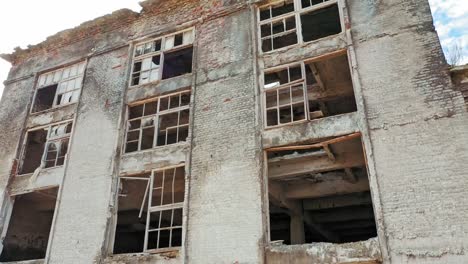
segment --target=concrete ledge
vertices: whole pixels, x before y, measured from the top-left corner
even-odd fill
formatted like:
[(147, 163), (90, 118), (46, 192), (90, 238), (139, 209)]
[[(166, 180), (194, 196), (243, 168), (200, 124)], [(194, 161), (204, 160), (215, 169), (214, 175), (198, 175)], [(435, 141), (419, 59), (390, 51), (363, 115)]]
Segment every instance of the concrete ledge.
[(52, 109), (38, 113), (30, 114), (27, 121), (26, 128), (28, 129), (49, 124), (66, 120), (72, 119), (77, 109), (77, 103), (69, 105)]
[(7, 262), (2, 262), (0, 263), (9, 264), (42, 264), (46, 262), (42, 259), (40, 260), (31, 260), (23, 261)]
[(186, 142), (182, 142), (176, 144), (154, 148), (154, 149), (142, 151), (141, 152), (129, 153), (123, 155), (121, 160), (120, 169), (120, 175), (122, 176), (134, 174), (151, 171), (153, 169), (177, 165), (185, 162), (189, 150), (189, 146)]
[(143, 253), (133, 254), (122, 254), (110, 256), (105, 259), (102, 263), (105, 264), (129, 264), (133, 263), (144, 264), (156, 263), (167, 264), (178, 264), (183, 262), (180, 256), (179, 252), (168, 252), (170, 253), (158, 254), (147, 254)]
[(267, 264), (280, 264), (284, 263), (309, 264), (309, 263), (320, 264), (375, 264), (382, 263), (380, 248), (377, 238), (373, 238), (366, 241), (342, 244), (322, 243), (317, 243), (302, 245), (297, 245), (287, 246), (289, 245), (272, 246), (268, 247), (265, 252)]
[(129, 88), (126, 96), (127, 103), (132, 103), (141, 100), (159, 96), (165, 94), (177, 91), (181, 89), (191, 87), (192, 85), (192, 73), (184, 75), (165, 80), (163, 80), (153, 83), (142, 85), (135, 87)]
[(269, 129), (262, 132), (263, 144), (263, 149), (300, 143), (316, 139), (321, 139), (331, 137), (341, 136), (354, 133), (359, 131), (359, 124), (357, 112), (328, 117), (307, 122), (289, 125), (277, 128)]
[(61, 165), (61, 167), (42, 169), (38, 175), (36, 179), (33, 179), (33, 174), (28, 174), (15, 177), (9, 188), (12, 195), (22, 194), (36, 190), (44, 189), (61, 185), (64, 174), (65, 167)]
[(300, 45), (295, 45), (269, 53), (263, 55), (264, 64), (264, 68), (266, 69), (284, 64), (316, 57), (342, 49), (346, 49), (347, 43), (345, 33), (341, 33), (339, 34), (327, 37)]

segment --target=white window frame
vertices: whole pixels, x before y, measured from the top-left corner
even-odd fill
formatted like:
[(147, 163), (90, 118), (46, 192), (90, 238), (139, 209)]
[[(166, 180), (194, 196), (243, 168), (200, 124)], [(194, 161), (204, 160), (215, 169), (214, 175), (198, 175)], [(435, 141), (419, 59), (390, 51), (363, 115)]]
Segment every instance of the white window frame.
[[(177, 32), (160, 37), (154, 38), (150, 40), (138, 43), (135, 46), (132, 59), (130, 79), (129, 84), (129, 88), (137, 87), (157, 82), (162, 80), (164, 67), (164, 58), (165, 54), (192, 47), (195, 39), (195, 31), (193, 27), (188, 29), (182, 30)], [(146, 59), (153, 60), (151, 59), (156, 56), (160, 56), (159, 62), (159, 66), (155, 67), (151, 67), (147, 69), (139, 71), (140, 75), (138, 84), (133, 85), (134, 75), (135, 74), (134, 69), (136, 63), (141, 62), (143, 69), (143, 61)], [(153, 47), (152, 43), (157, 42), (155, 41), (160, 41), (161, 50), (155, 50), (147, 53), (137, 54), (141, 46), (143, 51), (144, 51), (145, 46), (149, 44)], [(183, 36), (182, 44), (174, 47), (175, 36), (182, 34)], [(141, 83), (141, 73), (148, 72), (148, 81), (144, 83)], [(151, 72), (157, 69), (158, 71), (157, 78), (153, 80), (150, 80)]]
[[(29, 133), (40, 130), (47, 130), (47, 136), (46, 141), (44, 145), (44, 149), (41, 158), (41, 163), (40, 167), (44, 169), (50, 169), (64, 166), (65, 162), (70, 150), (71, 138), (74, 128), (74, 120), (70, 119), (70, 120), (63, 121), (31, 129), (27, 131), (24, 138), (23, 145), (21, 153), (21, 162), (19, 167), (21, 172), (23, 166), (27, 147)], [(55, 142), (59, 142), (56, 156), (55, 161), (55, 166), (49, 167), (45, 167), (47, 161), (46, 159), (49, 147), (49, 143), (53, 143)], [(70, 122), (72, 127), (70, 132), (54, 137), (52, 135), (53, 128), (59, 126), (70, 124)], [(67, 153), (63, 156), (64, 160), (64, 164), (60, 165), (56, 165), (59, 158), (60, 149), (61, 145), (64, 140), (68, 140), (68, 146)], [(29, 173), (17, 175), (19, 176), (31, 174)]]
[[(264, 20), (261, 21), (260, 14), (261, 10), (283, 2), (285, 2), (285, 0), (274, 1), (274, 2), (259, 6), (257, 9), (257, 17), (258, 45), (260, 54), (267, 54), (279, 51), (290, 48), (295, 46), (317, 41), (334, 36), (341, 34), (345, 31), (343, 8), (344, 4), (341, 2), (344, 0), (328, 0), (322, 3), (314, 5), (304, 8), (302, 6), (301, 0), (293, 0), (294, 8), (292, 12), (287, 13)], [(326, 8), (335, 4), (338, 6), (341, 29), (341, 32), (337, 34), (314, 40), (305, 42), (303, 39), (302, 32), (301, 15), (303, 14), (312, 12), (321, 9)], [(261, 26), (267, 24), (273, 23), (279, 20), (284, 19), (291, 17), (291, 16), (295, 16), (296, 25), (296, 29), (297, 43), (285, 47), (274, 49), (272, 45), (272, 50), (264, 52), (262, 48), (262, 40), (266, 38), (273, 37), (273, 35), (266, 37), (262, 38), (261, 33)], [(282, 32), (275, 35), (281, 35), (285, 33)]]
[[(191, 89), (187, 89), (189, 90), (185, 90), (154, 98), (132, 104), (127, 106), (126, 125), (125, 136), (123, 146), (123, 154), (129, 154), (148, 150), (156, 148), (185, 142), (186, 141), (179, 141), (178, 134), (179, 128), (183, 127), (187, 127), (187, 129), (190, 129), (190, 100), (187, 105), (181, 106), (182, 102), (181, 102), (183, 94), (188, 94), (191, 99)], [(166, 140), (164, 145), (158, 145), (159, 125), (159, 120), (161, 116), (174, 113), (178, 113), (178, 121), (176, 126), (170, 127), (166, 129), (177, 129), (177, 136), (176, 143), (167, 144), (167, 132), (166, 135)], [(130, 108), (149, 103), (157, 101), (157, 110), (155, 114), (144, 116), (144, 108), (143, 111), (143, 116), (131, 119), (130, 118)], [(153, 127), (154, 127), (154, 136), (153, 141), (152, 148), (142, 150), (141, 148), (143, 135), (143, 129)], [(139, 130), (138, 146), (137, 151), (127, 152), (127, 140), (129, 132), (135, 132)], [(161, 100), (168, 98), (168, 105), (170, 105), (170, 98), (178, 95), (179, 99), (179, 107), (174, 108), (170, 109), (161, 110)], [(185, 110), (189, 110), (189, 123), (180, 125), (180, 113)], [(130, 123), (137, 120), (141, 120), (140, 128), (130, 130)], [(153, 126), (143, 127), (143, 121), (152, 119)], [(136, 143), (136, 140), (131, 141)]]
[[(262, 106), (264, 121), (264, 129), (268, 129), (275, 128), (287, 125), (305, 122), (309, 120), (309, 108), (308, 101), (306, 77), (305, 66), (305, 62), (301, 61), (271, 68), (263, 71), (262, 77), (262, 84), (261, 91), (263, 100), (263, 108)], [(304, 109), (305, 118), (303, 119), (286, 123), (280, 123), (279, 118), (279, 98), (277, 98), (277, 106), (273, 107), (267, 108), (267, 92), (287, 89), (288, 88), (302, 86), (303, 91)], [(289, 74), (289, 68), (297, 66), (300, 66), (302, 78), (297, 80), (280, 85), (267, 88), (265, 87), (265, 83), (264, 76), (269, 73), (280, 71), (288, 68), (288, 82), (290, 77)], [(277, 108), (278, 123), (277, 125), (269, 126), (267, 124), (267, 110)], [(291, 102), (290, 106), (294, 105), (291, 97)], [(293, 114), (291, 112), (291, 118), (293, 118)]]
[[(53, 71), (51, 71), (40, 74), (37, 80), (35, 92), (33, 99), (33, 102), (31, 106), (30, 113), (35, 114), (77, 103), (79, 101), (81, 94), (81, 90), (83, 86), (85, 73), (87, 64), (86, 61), (82, 61)], [(34, 112), (34, 108), (36, 104), (36, 100), (39, 90), (46, 88), (53, 85), (58, 85), (55, 93), (52, 107), (48, 109), (40, 111)], [(72, 101), (60, 103), (59, 101), (59, 96), (62, 96), (62, 101), (65, 94), (72, 94), (68, 97)], [(71, 83), (73, 87), (68, 87)], [(61, 89), (65, 89), (65, 91), (61, 91)]]
[[(145, 230), (144, 245), (142, 253), (159, 253), (163, 252), (180, 250), (184, 244), (184, 235), (186, 223), (185, 222), (184, 212), (186, 207), (186, 195), (187, 189), (186, 167), (184, 162), (177, 165), (164, 167), (152, 170), (150, 175), (148, 177), (128, 176), (122, 176), (118, 178), (118, 185), (121, 185), (122, 180), (134, 180), (145, 181), (147, 182), (145, 192), (141, 204), (139, 217), (141, 218), (146, 204), (147, 213), (146, 217)], [(170, 228), (180, 228), (182, 232), (181, 242), (181, 246), (156, 249), (148, 249), (148, 240), (150, 229), (149, 231), (150, 216), (151, 212), (156, 212), (166, 210), (171, 210), (173, 209), (182, 209), (182, 225)], [(182, 168), (184, 172), (184, 187), (183, 202), (176, 203), (159, 206), (152, 206), (152, 194), (154, 183), (154, 175), (158, 172), (174, 169), (177, 169)], [(117, 223), (118, 205), (120, 197), (119, 191), (117, 194), (115, 221), (115, 225), (112, 240), (112, 252), (115, 242), (115, 238)], [(163, 183), (163, 189), (164, 187), (164, 181)], [(160, 193), (163, 195), (164, 192)]]

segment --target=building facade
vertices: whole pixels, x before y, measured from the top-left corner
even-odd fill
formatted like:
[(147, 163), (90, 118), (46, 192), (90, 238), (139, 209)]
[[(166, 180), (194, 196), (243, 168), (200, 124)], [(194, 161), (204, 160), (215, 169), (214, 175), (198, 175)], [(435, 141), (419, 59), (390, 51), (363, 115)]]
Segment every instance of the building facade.
[(58, 33), (37, 45), (1, 57), (13, 63), (0, 105), (0, 229), (2, 233), (0, 262), (27, 263), (389, 263), (468, 263), (468, 116), (466, 102), (467, 69), (462, 67), (450, 70), (445, 61), (427, 1), (413, 0), (283, 0), (279, 1), (207, 0), (148, 0), (141, 3), (141, 12), (122, 10)]

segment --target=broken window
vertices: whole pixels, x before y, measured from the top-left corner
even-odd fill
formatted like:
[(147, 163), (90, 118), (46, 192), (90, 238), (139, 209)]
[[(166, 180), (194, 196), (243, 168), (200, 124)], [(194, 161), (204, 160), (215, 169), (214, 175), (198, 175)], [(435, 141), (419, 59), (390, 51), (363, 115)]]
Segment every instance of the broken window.
[(26, 144), (24, 149), (20, 173), (25, 174), (34, 172), (38, 167), (49, 168), (64, 165), (66, 155), (68, 152), (68, 148), (72, 127), (72, 121), (62, 123), (53, 125), (42, 128), (29, 131), (26, 136)]
[(178, 249), (182, 245), (183, 213), (183, 207), (185, 191), (185, 173), (183, 165), (174, 168), (170, 168), (154, 171), (150, 174), (145, 174), (132, 177), (121, 177), (120, 179), (118, 211), (116, 232), (114, 244), (114, 253), (158, 252)]
[(335, 4), (324, 8), (309, 12), (303, 13), (300, 15), (302, 28), (302, 33), (303, 41), (307, 42), (319, 39), (328, 36), (337, 34), (342, 32), (339, 12), (337, 3)]
[(48, 245), (49, 236), (55, 210), (58, 188), (54, 188), (15, 196), (14, 199), (13, 209), (7, 227), (6, 235), (3, 241), (3, 249), (0, 256), (0, 262), (7, 262), (33, 260), (45, 258)]
[(322, 242), (341, 243), (365, 240), (377, 236), (372, 203), (364, 153), (359, 133), (305, 145), (280, 147), (268, 150), (268, 180), (270, 215), (270, 240), (287, 244), (299, 244), (315, 242)]
[(125, 153), (133, 152), (176, 143), (185, 141), (188, 136), (189, 124), (189, 118), (190, 90), (159, 97), (147, 102), (129, 107), (125, 149)]
[(266, 127), (271, 127), (309, 119), (309, 120), (353, 112), (357, 111), (349, 67), (346, 53), (341, 53), (326, 59), (307, 61), (278, 68), (266, 70), (264, 74), (264, 86), (262, 90), (264, 95), (265, 113)]
[(40, 75), (38, 80), (37, 89), (33, 106), (32, 112), (38, 112), (60, 106), (77, 102), (79, 98), (85, 69), (85, 61), (68, 67)]
[[(338, 8), (338, 4), (336, 0), (301, 0), (299, 6), (292, 0), (287, 0), (259, 8), (259, 24), (261, 51), (267, 52), (289, 46), (299, 43), (311, 41), (342, 32), (340, 15)], [(301, 32), (298, 32), (297, 28), (296, 21), (300, 21)]]
[(135, 86), (152, 82), (163, 79), (167, 79), (189, 73), (192, 71), (192, 63), (194, 32), (192, 29), (186, 31), (166, 36), (137, 45), (135, 49), (132, 73), (131, 86)]

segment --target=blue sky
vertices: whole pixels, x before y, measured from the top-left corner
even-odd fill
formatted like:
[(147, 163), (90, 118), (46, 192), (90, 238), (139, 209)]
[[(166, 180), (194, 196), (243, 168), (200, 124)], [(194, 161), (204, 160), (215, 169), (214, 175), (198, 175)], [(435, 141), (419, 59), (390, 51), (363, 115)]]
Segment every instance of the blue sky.
[[(0, 3), (0, 36), (2, 36), (0, 43), (0, 53), (11, 53), (14, 47), (20, 46), (24, 48), (29, 44), (35, 44), (43, 41), (46, 37), (64, 29), (70, 28), (79, 25), (80, 23), (111, 12), (121, 8), (129, 8), (133, 10), (139, 10), (138, 0), (85, 0), (75, 1), (53, 0), (43, 0), (39, 1), (31, 0), (27, 1), (28, 8), (24, 8), (24, 1), (10, 1), (2, 0)], [(445, 52), (457, 43), (462, 47), (464, 56), (461, 64), (468, 64), (468, 0), (429, 0), (434, 18), (434, 22), (442, 43)], [(7, 77), (10, 66), (8, 63), (0, 59), (0, 97), (3, 91), (3, 82)], [(12, 10), (21, 10), (21, 17)], [(34, 21), (34, 26), (31, 26), (30, 21)], [(94, 6), (90, 10), (88, 6)], [(42, 12), (35, 12), (40, 9)]]
[(468, 63), (468, 0), (429, 0), (434, 18), (434, 23), (445, 53), (447, 53), (453, 46), (457, 44), (462, 48), (463, 57), (460, 64), (464, 64)]

